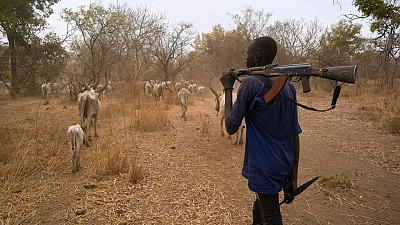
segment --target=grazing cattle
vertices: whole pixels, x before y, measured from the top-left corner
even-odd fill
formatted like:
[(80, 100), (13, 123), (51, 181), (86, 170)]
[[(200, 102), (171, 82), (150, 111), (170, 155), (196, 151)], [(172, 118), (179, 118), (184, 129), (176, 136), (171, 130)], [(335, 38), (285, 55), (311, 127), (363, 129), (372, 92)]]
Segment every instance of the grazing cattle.
[(199, 95), (205, 94), (204, 93), (206, 89), (204, 86), (198, 86), (197, 89), (196, 93)]
[(183, 88), (183, 86), (181, 82), (177, 82), (176, 84), (175, 82), (175, 90), (179, 91), (179, 90)]
[(53, 82), (54, 83), (50, 83), (50, 86), (51, 92), (55, 92), (57, 93), (61, 92), (64, 88), (64, 87), (61, 83)]
[(87, 90), (82, 93), (78, 94), (78, 108), (80, 116), (81, 122), (81, 124), (84, 124), (87, 128), (87, 132), (85, 132), (85, 141), (88, 146), (90, 146), (90, 141), (92, 140), (91, 131), (92, 124), (93, 126), (96, 138), (98, 136), (97, 129), (97, 120), (101, 105), (101, 103), (99, 97), (100, 94), (95, 91), (96, 90), (91, 89)]
[(43, 100), (44, 98), (44, 102), (45, 106), (47, 104), (49, 104), (49, 95), (51, 91), (51, 87), (50, 83), (45, 83), (41, 85), (42, 97)]
[(206, 92), (206, 88), (203, 86), (198, 86), (196, 92), (195, 90), (196, 95), (195, 95), (197, 99), (204, 100), (204, 93)]
[[(224, 129), (223, 125), (225, 118), (225, 93), (217, 93), (214, 89), (210, 87), (211, 90), (215, 96), (215, 100), (216, 106), (215, 104), (215, 109), (217, 112), (217, 116), (220, 115), (221, 115), (220, 127), (221, 127), (221, 135), (222, 137), (225, 136), (223, 129)], [(245, 126), (244, 125), (242, 120), (242, 125), (240, 131), (240, 140), (238, 140), (239, 138), (239, 132), (236, 132), (236, 139), (234, 143), (234, 145), (242, 145), (243, 143), (243, 134)], [(232, 93), (232, 101), (234, 102), (236, 101), (237, 95), (236, 93)]]
[(153, 86), (150, 81), (145, 81), (145, 87), (144, 91), (145, 89), (145, 94), (150, 95), (153, 93)]
[(70, 149), (72, 153), (72, 172), (74, 173), (80, 169), (80, 151), (84, 141), (85, 126), (83, 125), (77, 124), (75, 125), (69, 126), (68, 130), (67, 131), (67, 139), (69, 143)]
[(107, 93), (110, 93), (112, 90), (112, 85), (111, 81), (106, 82), (109, 84), (106, 86)]
[(99, 84), (96, 89), (97, 90), (103, 89), (102, 90), (104, 91), (100, 92), (99, 93), (99, 98), (100, 100), (103, 99), (104, 95), (105, 97), (105, 87), (104, 89), (103, 85)]
[[(97, 90), (102, 90), (104, 91), (100, 92), (99, 91), (100, 97), (101, 100), (105, 95), (106, 97), (106, 93), (108, 92), (112, 89), (111, 85), (111, 81), (108, 81), (107, 83), (107, 87), (105, 88), (104, 89), (103, 85), (99, 84), (96, 89)], [(107, 92), (105, 91), (107, 90)]]
[(153, 88), (153, 96), (155, 97), (156, 101), (159, 101), (163, 94), (163, 86), (160, 82), (159, 84), (155, 84)]
[(191, 94), (196, 94), (197, 92), (197, 88), (198, 88), (197, 84), (190, 84), (188, 88), (188, 89)]
[(85, 140), (86, 144), (90, 147), (91, 135), (91, 128), (93, 124), (95, 138), (98, 137), (97, 128), (97, 121), (100, 110), (101, 104), (99, 97), (100, 93), (107, 87), (108, 83), (102, 88), (95, 90), (86, 86), (86, 90), (83, 92), (78, 94), (78, 111), (80, 116), (81, 124), (86, 125)]
[(181, 117), (184, 118), (185, 122), (187, 120), (186, 117), (188, 101), (189, 92), (186, 88), (182, 88), (178, 93), (178, 97), (182, 112)]

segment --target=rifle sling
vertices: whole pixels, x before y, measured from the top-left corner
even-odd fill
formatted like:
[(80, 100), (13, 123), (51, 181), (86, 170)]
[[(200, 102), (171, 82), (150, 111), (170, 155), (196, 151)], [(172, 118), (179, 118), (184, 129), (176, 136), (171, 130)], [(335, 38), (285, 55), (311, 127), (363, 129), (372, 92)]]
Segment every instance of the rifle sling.
[[(279, 95), (298, 106), (304, 109), (317, 112), (324, 112), (329, 111), (335, 108), (335, 104), (332, 104), (330, 108), (326, 109), (317, 109), (313, 107), (302, 104), (281, 93), (281, 89), (274, 97), (277, 95)], [(265, 76), (259, 75), (254, 75), (262, 81), (268, 86), (271, 91), (276, 84), (269, 78)], [(271, 102), (273, 99), (273, 98), (268, 101), (266, 101), (267, 104)], [(268, 91), (265, 96), (270, 92)], [(338, 95), (336, 98), (337, 99)], [(265, 97), (264, 98), (265, 100)]]

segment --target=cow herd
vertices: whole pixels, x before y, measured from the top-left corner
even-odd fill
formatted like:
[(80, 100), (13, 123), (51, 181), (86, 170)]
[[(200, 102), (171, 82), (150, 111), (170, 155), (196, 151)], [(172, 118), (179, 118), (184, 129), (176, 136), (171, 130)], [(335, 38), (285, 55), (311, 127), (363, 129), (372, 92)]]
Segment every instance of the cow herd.
[(186, 122), (187, 118), (186, 116), (187, 114), (187, 107), (189, 95), (196, 96), (201, 96), (205, 93), (206, 88), (195, 83), (196, 82), (183, 81), (177, 82), (173, 85), (171, 81), (148, 80), (144, 84), (144, 93), (149, 96), (153, 96), (156, 102), (157, 102), (164, 98), (164, 95), (166, 91), (172, 92), (174, 90), (178, 92), (177, 96), (179, 103), (181, 107), (181, 116)]
[[(197, 84), (193, 82), (185, 81), (176, 82), (173, 86), (176, 91), (178, 91), (178, 100), (181, 107), (181, 117), (186, 121), (187, 119), (188, 99), (190, 95), (195, 96), (202, 96), (206, 90), (206, 87)], [(162, 81), (151, 80), (145, 81), (144, 90), (146, 94), (154, 97), (158, 102), (162, 98), (165, 90), (171, 90), (173, 84), (169, 81)], [(225, 96), (224, 92), (219, 93), (213, 89), (210, 84), (210, 88), (213, 93), (215, 97), (215, 109), (217, 112), (217, 116), (220, 115), (220, 120), (221, 136), (224, 137), (225, 136), (224, 132), (225, 110)], [(242, 123), (240, 130), (241, 131), (236, 133), (236, 137), (234, 145), (243, 145), (243, 140), (244, 124)], [(236, 93), (233, 93), (233, 103), (236, 99)]]
[[(101, 100), (106, 94), (111, 88), (111, 81), (107, 81), (104, 85), (99, 85), (95, 88), (89, 86), (84, 83), (81, 91), (77, 96), (78, 113), (80, 119), (80, 123), (68, 127), (67, 134), (67, 139), (72, 155), (72, 172), (74, 173), (80, 169), (80, 152), (83, 145), (90, 146), (93, 134), (96, 138), (98, 136), (97, 127), (97, 122), (101, 106)], [(177, 97), (181, 110), (181, 118), (186, 121), (187, 117), (188, 104), (189, 96), (198, 97), (205, 93), (206, 87), (197, 84), (193, 82), (181, 81), (174, 84), (170, 81), (149, 80), (144, 82), (143, 91), (146, 95), (154, 99), (156, 104), (164, 99), (166, 92), (173, 92), (177, 93)], [(224, 136), (223, 128), (225, 101), (223, 92), (219, 93), (210, 87), (215, 97), (215, 109), (217, 112), (217, 116), (221, 115), (221, 136)], [(44, 104), (49, 104), (49, 95), (53, 92), (58, 92), (62, 90), (62, 86), (58, 85), (58, 83), (45, 83), (41, 85), (42, 97), (44, 101)], [(238, 140), (239, 136), (239, 131), (237, 134), (235, 144), (238, 145), (243, 143), (243, 130), (244, 126), (242, 126), (240, 134), (240, 140)], [(233, 98), (235, 99), (235, 94)]]

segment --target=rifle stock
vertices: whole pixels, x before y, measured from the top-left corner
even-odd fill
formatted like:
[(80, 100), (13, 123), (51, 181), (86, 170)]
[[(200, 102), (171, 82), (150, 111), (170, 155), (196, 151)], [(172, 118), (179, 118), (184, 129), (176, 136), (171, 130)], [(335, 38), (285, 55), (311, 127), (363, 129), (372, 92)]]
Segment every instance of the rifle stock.
[(355, 65), (351, 65), (353, 66), (343, 66), (329, 67), (321, 69), (320, 74), (322, 78), (338, 81), (346, 83), (355, 84), (357, 71), (357, 66)]

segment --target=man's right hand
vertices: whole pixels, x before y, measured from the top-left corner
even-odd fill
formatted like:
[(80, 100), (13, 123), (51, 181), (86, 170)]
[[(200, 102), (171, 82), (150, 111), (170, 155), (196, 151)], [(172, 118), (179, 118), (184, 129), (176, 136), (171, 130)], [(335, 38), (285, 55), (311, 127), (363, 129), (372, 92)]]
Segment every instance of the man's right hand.
[(229, 68), (231, 69), (226, 69), (222, 74), (221, 78), (220, 79), (222, 86), (223, 84), (224, 89), (233, 89), (234, 84), (236, 79), (237, 79), (237, 74), (235, 73), (233, 68)]

